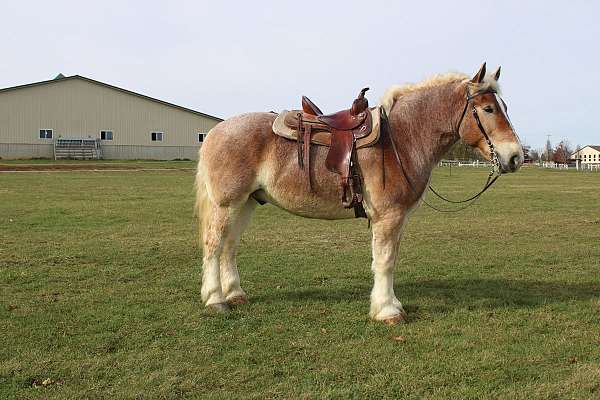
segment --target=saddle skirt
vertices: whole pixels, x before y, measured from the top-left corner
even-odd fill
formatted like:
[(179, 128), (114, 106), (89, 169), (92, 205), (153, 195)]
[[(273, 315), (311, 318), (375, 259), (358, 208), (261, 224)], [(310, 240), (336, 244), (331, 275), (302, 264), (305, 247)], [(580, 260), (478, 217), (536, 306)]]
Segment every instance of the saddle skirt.
[[(298, 137), (297, 129), (292, 128), (288, 125), (297, 126), (297, 114), (303, 111), (295, 110), (290, 111), (282, 110), (273, 123), (272, 128), (273, 132), (277, 135), (290, 140), (297, 141)], [(369, 134), (356, 140), (356, 149), (373, 146), (378, 142), (380, 135), (380, 106), (369, 109), (372, 120), (372, 128)], [(311, 133), (311, 144), (314, 144), (329, 147), (331, 146), (331, 133), (324, 130), (323, 131), (316, 129)]]

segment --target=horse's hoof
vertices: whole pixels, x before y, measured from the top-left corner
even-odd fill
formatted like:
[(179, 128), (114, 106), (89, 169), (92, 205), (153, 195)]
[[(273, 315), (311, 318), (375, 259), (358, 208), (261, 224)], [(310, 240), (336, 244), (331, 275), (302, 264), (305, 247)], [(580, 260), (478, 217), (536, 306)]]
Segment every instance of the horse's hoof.
[(227, 299), (227, 304), (230, 306), (237, 306), (245, 304), (249, 301), (247, 299), (245, 296), (239, 295), (240, 296), (236, 296), (229, 299)]
[(216, 304), (211, 304), (206, 306), (209, 310), (218, 313), (224, 313), (230, 310), (230, 306), (226, 303), (214, 303)]
[(382, 320), (386, 325), (391, 326), (396, 325), (407, 322), (406, 315), (406, 313), (401, 313), (399, 314)]

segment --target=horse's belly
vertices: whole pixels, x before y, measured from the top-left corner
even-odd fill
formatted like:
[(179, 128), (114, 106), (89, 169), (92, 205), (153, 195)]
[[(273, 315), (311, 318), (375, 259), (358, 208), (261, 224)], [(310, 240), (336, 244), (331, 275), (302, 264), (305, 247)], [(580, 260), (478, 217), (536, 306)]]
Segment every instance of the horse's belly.
[(254, 193), (254, 198), (259, 201), (272, 204), (293, 214), (304, 217), (322, 219), (345, 219), (354, 218), (354, 211), (351, 209), (345, 209), (341, 204), (341, 200), (336, 202), (329, 199), (321, 198), (316, 194), (307, 194), (301, 197), (290, 193), (283, 193), (275, 191), (268, 192), (260, 190)]

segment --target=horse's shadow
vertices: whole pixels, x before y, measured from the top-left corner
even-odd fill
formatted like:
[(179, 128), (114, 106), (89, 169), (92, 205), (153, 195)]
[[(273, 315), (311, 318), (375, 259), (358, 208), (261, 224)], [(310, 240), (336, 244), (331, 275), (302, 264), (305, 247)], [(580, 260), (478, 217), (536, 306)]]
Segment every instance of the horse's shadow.
[[(439, 304), (435, 308), (453, 309), (462, 307), (472, 309), (517, 308), (537, 307), (567, 301), (581, 301), (600, 298), (600, 282), (571, 283), (556, 281), (524, 280), (499, 278), (476, 278), (472, 279), (436, 279), (400, 282), (395, 285), (395, 292), (400, 300), (409, 303), (408, 310), (416, 309), (418, 304), (432, 301)], [(366, 282), (362, 284), (355, 283), (338, 287), (326, 286), (277, 290), (253, 296), (254, 301), (300, 302), (313, 301), (342, 302), (364, 302), (370, 292), (371, 286)]]

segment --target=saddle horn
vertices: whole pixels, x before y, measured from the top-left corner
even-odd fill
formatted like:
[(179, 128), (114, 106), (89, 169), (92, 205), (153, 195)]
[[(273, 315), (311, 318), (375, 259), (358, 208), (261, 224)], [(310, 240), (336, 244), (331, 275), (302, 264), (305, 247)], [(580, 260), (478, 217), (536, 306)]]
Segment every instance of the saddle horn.
[(357, 115), (364, 111), (368, 108), (368, 101), (366, 97), (365, 98), (365, 94), (369, 89), (367, 86), (366, 88), (361, 89), (357, 97), (353, 102), (351, 109), (351, 114), (353, 115)]

